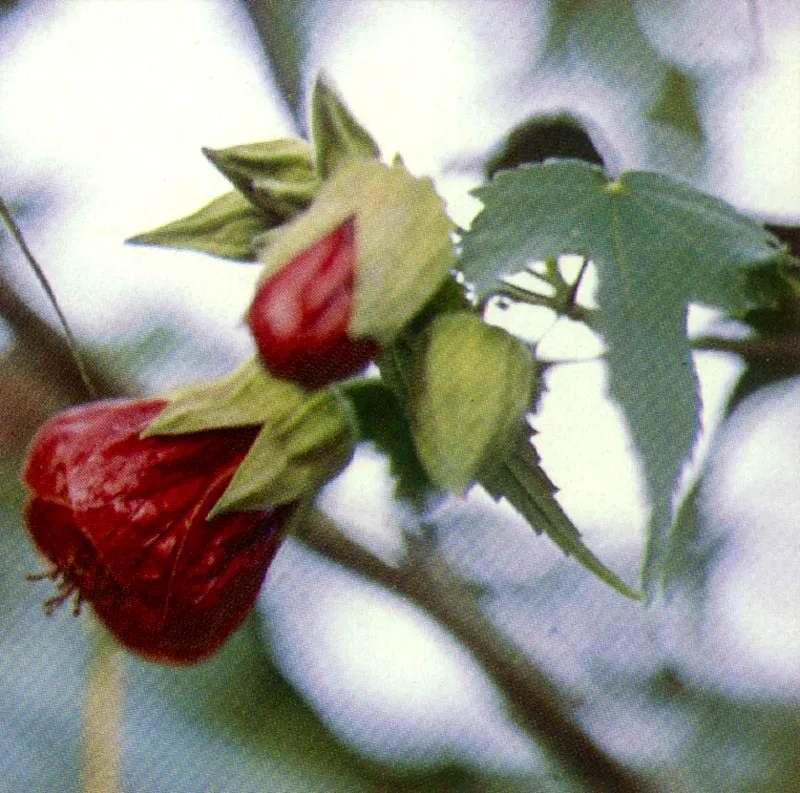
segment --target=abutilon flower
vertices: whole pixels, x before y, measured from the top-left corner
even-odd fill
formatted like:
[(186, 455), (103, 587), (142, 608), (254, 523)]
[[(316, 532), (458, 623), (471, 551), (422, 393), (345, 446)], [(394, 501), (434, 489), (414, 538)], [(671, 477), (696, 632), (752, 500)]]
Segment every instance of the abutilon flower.
[(43, 426), (32, 442), (23, 471), (23, 480), (32, 494), (26, 510), (27, 524), (37, 547), (54, 565), (51, 577), (59, 580), (60, 593), (46, 603), (51, 609), (74, 593), (93, 608), (100, 620), (126, 648), (151, 660), (179, 664), (194, 663), (214, 653), (251, 611), (270, 563), (298, 505), (290, 504), (267, 510), (230, 513), (206, 520), (257, 435), (258, 427), (212, 430), (182, 435), (139, 437), (167, 404), (164, 400), (99, 402), (66, 411)]
[(321, 387), (356, 374), (381, 353), (381, 346), (370, 338), (353, 338), (348, 333), (353, 310), (357, 257), (355, 220), (351, 218), (313, 244), (268, 278), (258, 289), (248, 313), (248, 323), (265, 368), (276, 376), (310, 389)]

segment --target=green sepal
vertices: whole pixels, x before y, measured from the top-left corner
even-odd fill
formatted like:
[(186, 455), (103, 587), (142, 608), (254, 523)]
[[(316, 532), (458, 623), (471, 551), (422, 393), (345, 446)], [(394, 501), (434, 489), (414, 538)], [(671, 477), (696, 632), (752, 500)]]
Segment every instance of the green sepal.
[(292, 383), (272, 377), (253, 359), (227, 377), (212, 383), (183, 389), (170, 398), (169, 404), (148, 428), (142, 433), (142, 437), (157, 435), (178, 435), (214, 429), (255, 426), (267, 423), (278, 423), (304, 406), (308, 399), (305, 391)]
[(526, 347), (503, 329), (488, 325), (478, 316), (464, 311), (443, 315), (434, 320), (420, 338), (412, 358), (409, 389), (411, 426), (418, 455), (433, 482), (443, 489), (461, 495), (474, 483), (485, 460), (505, 443), (509, 426), (525, 413), (529, 401), (534, 372), (532, 357)]
[(495, 500), (506, 499), (527, 521), (537, 534), (544, 532), (564, 553), (573, 557), (596, 576), (622, 594), (633, 599), (641, 600), (643, 596), (627, 585), (611, 570), (602, 563), (583, 542), (579, 532), (562, 509), (555, 497), (557, 489), (540, 466), (538, 453), (531, 442), (533, 432), (524, 417), (518, 417), (511, 427), (505, 445), (494, 447), (494, 453), (485, 460), (477, 479)]
[(306, 396), (303, 404), (280, 420), (266, 423), (222, 496), (209, 514), (209, 519), (229, 511), (261, 510), (278, 505), (311, 498), (350, 462), (357, 439), (356, 421), (349, 403), (336, 389), (329, 388)]
[(451, 234), (455, 227), (444, 212), (444, 202), (435, 191), (431, 180), (414, 178), (402, 165), (388, 166), (373, 160), (344, 164), (323, 184), (308, 210), (282, 227), (282, 233), (262, 255), (264, 281), (314, 244), (353, 217), (356, 222), (357, 267), (353, 312), (349, 329), (349, 336), (372, 338), (385, 347), (435, 293), (455, 262)]
[(203, 148), (203, 154), (255, 207), (285, 219), (292, 217), (305, 208), (312, 199), (319, 184), (311, 158), (311, 148), (305, 141), (289, 138), (259, 143), (240, 145), (218, 150)]
[(381, 151), (370, 135), (356, 120), (338, 95), (323, 77), (319, 75), (313, 88), (311, 104), (311, 129), (314, 146), (316, 170), (322, 179), (326, 179), (347, 161), (378, 159)]
[(284, 219), (273, 214), (266, 214), (256, 208), (238, 192), (233, 191), (219, 197), (195, 213), (145, 233), (129, 238), (126, 242), (133, 244), (195, 250), (223, 258), (249, 262), (256, 260), (256, 247), (252, 240), (279, 225)]

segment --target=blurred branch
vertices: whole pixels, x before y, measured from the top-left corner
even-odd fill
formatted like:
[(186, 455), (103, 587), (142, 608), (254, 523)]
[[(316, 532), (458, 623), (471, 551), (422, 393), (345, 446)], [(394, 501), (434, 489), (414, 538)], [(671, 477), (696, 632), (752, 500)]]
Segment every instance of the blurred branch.
[(306, 131), (303, 83), (303, 69), (307, 47), (305, 18), (312, 4), (311, 0), (244, 0), (244, 5), (257, 31), (270, 64), (275, 82), (290, 110), (297, 129), (302, 132)]
[(345, 535), (329, 518), (316, 510), (309, 513), (299, 537), (307, 546), (343, 566), (412, 600), (461, 640), (506, 695), (518, 720), (558, 762), (559, 766), (593, 793), (645, 793), (652, 789), (629, 770), (601, 751), (572, 716), (558, 688), (537, 665), (504, 636), (484, 614), (467, 584), (455, 575), (438, 552), (425, 539), (415, 542), (403, 566), (399, 568), (389, 566)]

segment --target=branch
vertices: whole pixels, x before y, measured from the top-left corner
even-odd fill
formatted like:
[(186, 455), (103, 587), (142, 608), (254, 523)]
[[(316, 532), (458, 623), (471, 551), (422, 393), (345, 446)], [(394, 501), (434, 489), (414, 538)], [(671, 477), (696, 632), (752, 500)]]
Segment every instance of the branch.
[(647, 793), (652, 788), (629, 770), (602, 752), (573, 717), (557, 687), (537, 665), (502, 634), (484, 614), (467, 584), (455, 575), (438, 552), (424, 541), (415, 543), (402, 567), (393, 568), (350, 539), (328, 518), (317, 510), (311, 510), (298, 536), (307, 546), (343, 566), (410, 599), (436, 619), (465, 645), (505, 694), (516, 717), (561, 766), (592, 793)]
[(738, 355), (750, 363), (755, 363), (796, 368), (800, 365), (800, 336), (793, 333), (788, 333), (777, 335), (739, 339), (728, 339), (710, 336), (700, 337), (692, 341), (692, 348), (696, 350), (729, 352)]

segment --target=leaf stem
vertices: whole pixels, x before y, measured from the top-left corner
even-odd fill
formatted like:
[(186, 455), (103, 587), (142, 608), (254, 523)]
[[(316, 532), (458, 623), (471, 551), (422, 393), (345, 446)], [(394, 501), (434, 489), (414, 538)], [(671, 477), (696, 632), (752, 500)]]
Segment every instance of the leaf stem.
[(568, 293), (566, 302), (570, 310), (574, 309), (576, 305), (577, 294), (589, 263), (588, 257), (583, 257), (581, 266), (577, 276)]
[(76, 365), (82, 381), (90, 397), (96, 398), (96, 391), (90, 379), (78, 350), (78, 345), (48, 280), (43, 270), (29, 248), (20, 229), (7, 205), (0, 195), (0, 216), (6, 224), (52, 306), (64, 331), (68, 347)]

